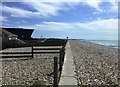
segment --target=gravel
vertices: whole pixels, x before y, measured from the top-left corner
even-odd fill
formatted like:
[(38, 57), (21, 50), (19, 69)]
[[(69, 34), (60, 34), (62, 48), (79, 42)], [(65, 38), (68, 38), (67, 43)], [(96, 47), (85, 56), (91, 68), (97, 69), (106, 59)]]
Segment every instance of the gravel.
[(100, 45), (95, 44), (85, 41), (79, 41), (71, 40), (70, 42), (71, 50), (72, 48), (73, 58), (75, 65), (76, 70), (75, 70), (78, 81), (78, 84), (81, 85), (118, 85), (118, 78), (117, 80), (118, 76), (118, 50), (115, 48), (108, 47)]
[[(53, 85), (53, 76), (54, 60), (54, 56), (60, 57), (59, 56), (59, 54), (49, 54), (45, 53), (47, 54), (34, 54), (34, 58), (4, 58), (6, 59), (2, 58), (0, 61), (1, 64), (2, 62), (2, 85), (32, 85), (36, 83), (37, 82), (43, 82), (47, 85)], [(14, 52), (12, 51), (19, 52), (30, 52), (31, 50), (31, 48), (29, 47), (25, 47), (21, 48), (14, 48), (2, 50), (2, 51), (7, 52)]]
[[(118, 50), (115, 48), (113, 48), (101, 45), (94, 44), (86, 41), (69, 40), (72, 52), (74, 62), (75, 66), (76, 69), (75, 69), (77, 80), (78, 78), (78, 84), (81, 85), (115, 85), (119, 84), (118, 81)], [(0, 64), (2, 63), (2, 85), (32, 85), (38, 82), (45, 82), (45, 84), (50, 85), (54, 84), (53, 83), (53, 75), (54, 61), (53, 57), (56, 56), (60, 57), (59, 56), (59, 54), (35, 54), (33, 59), (31, 58), (12, 58), (0, 59)], [(30, 52), (32, 48), (28, 47), (24, 47), (22, 48), (14, 48), (3, 50), (1, 51), (10, 52), (14, 51), (21, 52)], [(0, 77), (1, 79), (1, 75)]]

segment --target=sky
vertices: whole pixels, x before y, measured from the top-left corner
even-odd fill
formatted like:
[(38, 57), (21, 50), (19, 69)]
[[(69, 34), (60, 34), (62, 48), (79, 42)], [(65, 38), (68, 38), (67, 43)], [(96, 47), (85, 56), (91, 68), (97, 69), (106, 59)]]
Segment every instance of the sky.
[(68, 37), (72, 39), (82, 39), (101, 40), (117, 40), (118, 38), (118, 0), (71, 0), (67, 1), (63, 0), (16, 0), (9, 1), (11, 0), (5, 0), (7, 1), (2, 1), (2, 3), (0, 5), (0, 13), (1, 11), (0, 19), (1, 25), (0, 27), (10, 27), (17, 28), (34, 29), (34, 31), (32, 35), (32, 37), (37, 38), (43, 37), (44, 38), (64, 38)]

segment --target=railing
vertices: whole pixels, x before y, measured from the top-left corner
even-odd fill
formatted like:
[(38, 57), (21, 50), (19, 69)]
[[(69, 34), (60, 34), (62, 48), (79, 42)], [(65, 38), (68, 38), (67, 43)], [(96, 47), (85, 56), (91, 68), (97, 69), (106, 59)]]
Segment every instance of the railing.
[[(47, 47), (41, 47), (37, 46), (36, 48), (36, 46), (32, 46), (31, 48), (31, 52), (1, 52), (1, 54), (28, 54), (26, 55), (22, 55), (18, 56), (14, 55), (10, 56), (0, 56), (2, 58), (13, 58), (17, 57), (15, 58), (21, 57), (21, 58), (25, 57), (29, 57), (34, 58), (34, 54), (38, 54), (43, 53), (41, 54), (47, 53), (51, 53), (49, 54), (53, 53), (51, 54), (55, 53), (59, 53), (59, 58), (55, 56), (54, 59), (54, 87), (57, 87), (58, 85), (61, 74), (62, 67), (64, 59), (65, 49), (65, 47), (61, 46), (62, 47), (57, 47), (53, 46), (53, 48)], [(36, 50), (39, 50), (39, 52), (37, 51), (36, 53)]]
[[(44, 47), (40, 48), (34, 48), (32, 45), (31, 50), (31, 52), (0, 52), (0, 54), (3, 54), (1, 55), (0, 56), (0, 58), (15, 58), (16, 57), (17, 58), (22, 57), (20, 58), (25, 57), (29, 57), (33, 58), (34, 56), (34, 54), (38, 54), (43, 53), (41, 54), (48, 53), (60, 53), (60, 51), (59, 51), (61, 48), (60, 47), (56, 48), (55, 49), (55, 45), (54, 48), (48, 48)], [(51, 51), (46, 52), (45, 50), (58, 50), (58, 51), (53, 51), (49, 52)], [(44, 51), (37, 52), (33, 52), (36, 50), (44, 50)], [(15, 54), (23, 54), (25, 55), (20, 55), (18, 56), (14, 55)], [(9, 56), (7, 55), (12, 54), (13, 54), (13, 55)], [(37, 47), (38, 47), (38, 46), (37, 45)]]

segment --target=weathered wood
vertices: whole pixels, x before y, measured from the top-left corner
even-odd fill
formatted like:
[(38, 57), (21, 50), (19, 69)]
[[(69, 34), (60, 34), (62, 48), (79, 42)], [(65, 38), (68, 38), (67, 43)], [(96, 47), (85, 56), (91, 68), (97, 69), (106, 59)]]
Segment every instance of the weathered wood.
[(59, 70), (60, 72), (62, 69), (62, 65), (61, 67), (62, 63), (62, 49), (60, 50), (60, 54), (59, 65), (60, 65)]
[(64, 50), (65, 50), (63, 46), (60, 51), (60, 62), (59, 60), (60, 67), (59, 69), (61, 72), (63, 63), (64, 57)]
[(24, 55), (22, 56), (0, 56), (0, 58), (22, 58), (27, 57), (31, 57), (31, 55)]
[(61, 53), (59, 52), (46, 52), (42, 51), (44, 52), (32, 52), (35, 54), (47, 54), (45, 53), (49, 54), (56, 53)]
[(31, 54), (31, 52), (1, 52), (0, 54)]
[(62, 57), (62, 61), (64, 62), (65, 51), (65, 47), (62, 48), (63, 52)]
[(58, 87), (58, 58), (56, 57), (54, 57), (54, 87)]
[(60, 50), (62, 48), (32, 48), (35, 50)]
[(33, 58), (34, 57), (34, 53), (33, 46), (31, 48), (31, 57)]

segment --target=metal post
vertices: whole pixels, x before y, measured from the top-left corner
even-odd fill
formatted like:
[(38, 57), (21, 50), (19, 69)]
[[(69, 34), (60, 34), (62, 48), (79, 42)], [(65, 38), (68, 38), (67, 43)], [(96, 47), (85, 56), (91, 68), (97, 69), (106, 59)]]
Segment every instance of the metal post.
[(58, 58), (56, 57), (54, 57), (54, 87), (58, 87)]

